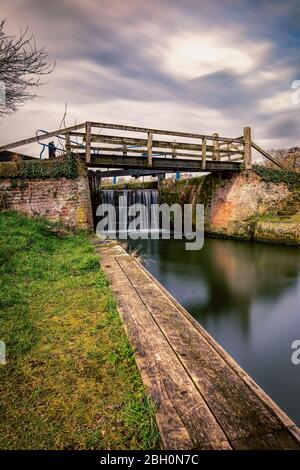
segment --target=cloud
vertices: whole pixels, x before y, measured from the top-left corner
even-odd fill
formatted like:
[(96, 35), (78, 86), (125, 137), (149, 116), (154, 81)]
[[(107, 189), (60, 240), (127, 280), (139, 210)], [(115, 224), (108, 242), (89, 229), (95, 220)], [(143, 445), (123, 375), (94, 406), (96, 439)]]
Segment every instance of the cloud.
[(11, 2), (0, 1), (2, 15), (8, 18), (7, 27), (12, 32), (29, 25), (39, 44), (46, 46), (52, 60), (57, 60), (56, 69), (45, 86), (38, 91), (41, 97), (21, 108), (17, 114), (5, 119), (0, 125), (0, 142), (4, 143), (34, 134), (37, 128), (51, 129), (57, 127), (61, 119), (65, 102), (68, 101), (68, 122), (91, 120), (125, 122), (133, 124), (209, 132), (217, 131), (224, 135), (241, 135), (243, 125), (251, 125), (260, 143), (267, 146), (299, 144), (298, 125), (300, 108), (290, 106), (289, 97), (291, 81), (300, 79), (299, 46), (299, 2), (288, 0), (284, 5), (280, 2), (240, 0), (238, 6), (234, 0), (209, 2), (196, 0), (125, 0), (53, 0), (47, 3), (36, 0), (15, 0)]

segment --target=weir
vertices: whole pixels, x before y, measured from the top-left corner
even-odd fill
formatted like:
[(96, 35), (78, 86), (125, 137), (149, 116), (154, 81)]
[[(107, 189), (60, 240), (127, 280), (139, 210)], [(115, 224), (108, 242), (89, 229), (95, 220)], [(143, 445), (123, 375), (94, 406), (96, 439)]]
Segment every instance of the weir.
[[(156, 189), (131, 189), (121, 190), (103, 189), (100, 188), (92, 193), (92, 203), (94, 218), (94, 228), (96, 228), (97, 224), (101, 218), (96, 215), (97, 207), (101, 204), (110, 205), (114, 207), (116, 215), (116, 229), (119, 230), (119, 213), (121, 208), (128, 208), (134, 205), (142, 205), (146, 212), (140, 219), (141, 223), (140, 230), (149, 230), (148, 220), (151, 220), (151, 207), (159, 203), (159, 191)], [(129, 216), (127, 216), (127, 226), (133, 218)]]

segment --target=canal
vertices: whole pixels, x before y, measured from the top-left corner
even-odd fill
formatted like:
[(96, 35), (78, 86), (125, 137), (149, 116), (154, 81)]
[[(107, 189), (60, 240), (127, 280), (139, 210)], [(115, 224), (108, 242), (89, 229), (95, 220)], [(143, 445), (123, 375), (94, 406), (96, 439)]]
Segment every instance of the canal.
[(292, 351), (291, 346), (293, 341), (300, 338), (300, 254), (297, 248), (205, 238), (204, 249), (197, 251), (186, 251), (184, 241), (178, 240), (128, 240), (129, 249), (138, 249), (146, 267), (157, 279), (256, 381), (295, 422), (300, 426), (300, 365), (294, 365), (291, 360)]

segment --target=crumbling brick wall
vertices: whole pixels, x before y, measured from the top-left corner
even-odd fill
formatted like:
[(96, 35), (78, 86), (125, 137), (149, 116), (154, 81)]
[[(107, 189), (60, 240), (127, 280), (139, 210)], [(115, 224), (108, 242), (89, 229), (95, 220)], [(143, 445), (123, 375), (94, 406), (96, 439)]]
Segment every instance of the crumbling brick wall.
[(0, 205), (1, 210), (14, 210), (22, 212), (32, 216), (44, 216), (52, 221), (59, 221), (73, 227), (77, 227), (87, 229), (92, 228), (93, 224), (92, 219), (92, 213), (89, 184), (86, 176), (81, 176), (77, 178), (69, 179), (63, 177), (55, 179), (51, 178), (35, 179), (30, 179), (26, 180), (18, 179), (0, 178)]

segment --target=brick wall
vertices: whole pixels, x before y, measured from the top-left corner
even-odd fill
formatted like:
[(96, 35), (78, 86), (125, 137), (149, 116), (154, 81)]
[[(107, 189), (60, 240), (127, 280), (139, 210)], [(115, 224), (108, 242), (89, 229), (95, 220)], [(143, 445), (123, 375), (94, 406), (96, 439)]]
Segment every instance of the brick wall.
[(205, 230), (208, 235), (235, 238), (248, 240), (253, 239), (270, 242), (279, 243), (300, 244), (300, 233), (298, 220), (287, 224), (285, 220), (276, 219), (271, 225), (260, 220), (265, 214), (271, 211), (275, 212), (285, 206), (292, 197), (293, 193), (286, 183), (280, 183), (266, 182), (253, 171), (235, 172), (213, 173), (203, 178), (179, 181), (165, 180), (160, 186), (160, 203), (164, 202), (171, 204), (175, 202), (197, 204), (205, 204)]
[(84, 228), (92, 228), (92, 214), (89, 185), (87, 177), (80, 177), (75, 179), (60, 178), (58, 179), (35, 179), (31, 180), (5, 179), (0, 178), (0, 208), (19, 211), (27, 214), (31, 216), (42, 215), (52, 221), (59, 221), (65, 223), (70, 226)]

